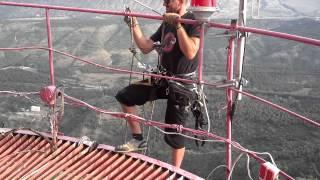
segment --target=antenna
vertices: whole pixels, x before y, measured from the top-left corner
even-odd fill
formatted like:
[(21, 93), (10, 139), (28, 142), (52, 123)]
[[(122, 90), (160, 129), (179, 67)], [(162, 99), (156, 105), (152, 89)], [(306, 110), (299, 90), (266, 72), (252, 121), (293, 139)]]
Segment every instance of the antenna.
[(161, 13), (154, 9), (148, 6), (137, 0), (134, 0), (135, 2), (148, 9), (154, 12), (159, 15), (163, 15)]

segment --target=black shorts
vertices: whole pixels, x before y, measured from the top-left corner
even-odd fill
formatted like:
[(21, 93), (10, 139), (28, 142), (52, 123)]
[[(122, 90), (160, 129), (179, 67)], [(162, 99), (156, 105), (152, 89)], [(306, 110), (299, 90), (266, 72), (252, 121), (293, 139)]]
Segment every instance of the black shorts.
[[(142, 105), (146, 103), (147, 101), (151, 101), (159, 99), (168, 99), (165, 117), (165, 123), (170, 124), (176, 124), (185, 126), (185, 122), (187, 119), (189, 114), (185, 107), (177, 102), (175, 99), (171, 98), (171, 96), (167, 95), (167, 85), (158, 86), (156, 85), (151, 86), (138, 84), (132, 84), (117, 92), (116, 98), (120, 103), (127, 106)], [(174, 134), (165, 134), (164, 138), (167, 144), (171, 146), (172, 148), (176, 149), (185, 148), (185, 139), (183, 136)], [(165, 129), (166, 132), (176, 132), (176, 129)], [(176, 94), (175, 96), (180, 96)]]

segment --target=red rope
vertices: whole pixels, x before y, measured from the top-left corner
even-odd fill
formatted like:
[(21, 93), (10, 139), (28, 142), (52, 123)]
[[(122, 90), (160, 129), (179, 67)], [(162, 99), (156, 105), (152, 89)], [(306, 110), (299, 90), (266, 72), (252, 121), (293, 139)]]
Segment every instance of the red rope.
[[(81, 58), (75, 56), (61, 51), (44, 47), (21, 47), (19, 48), (0, 48), (0, 51), (10, 51), (29, 50), (38, 50), (36, 49), (45, 50), (51, 50), (55, 52), (82, 62), (93, 65), (97, 67), (105, 69), (111, 71), (138, 75), (153, 77), (157, 78), (161, 78), (178, 81), (189, 83), (199, 83), (196, 81), (185, 79), (180, 78), (165, 76), (156, 74), (146, 73), (134, 71), (126, 70), (124, 69), (114, 68), (106, 66)], [(204, 83), (204, 84), (212, 87), (216, 87), (222, 83)]]
[[(142, 124), (150, 126), (162, 128), (162, 129), (167, 128), (174, 129), (178, 131), (179, 132), (186, 132), (191, 134), (194, 135), (206, 137), (224, 142), (230, 144), (237, 149), (248, 154), (252, 157), (256, 159), (261, 163), (267, 162), (263, 159), (264, 158), (259, 157), (256, 153), (245, 148), (238, 143), (233, 141), (229, 141), (228, 139), (206, 131), (197, 130), (189, 128), (184, 127), (180, 125), (174, 124), (167, 124), (155, 121), (149, 120), (147, 120), (141, 117), (134, 115), (121, 112), (112, 112), (96, 107), (78, 99), (64, 94), (65, 98), (69, 101), (70, 104), (75, 105), (78, 107), (86, 107), (96, 112), (113, 116), (114, 117), (121, 118), (126, 119), (124, 118), (129, 118), (134, 121), (139, 122)], [(37, 92), (28, 92), (30, 93), (24, 92), (4, 91), (0, 91), (0, 94), (22, 95), (29, 95), (40, 94)], [(281, 171), (280, 173), (284, 176), (289, 179), (293, 179), (293, 178), (285, 173), (286, 172)]]
[[(101, 109), (69, 96), (66, 96), (66, 99), (70, 100), (74, 104), (78, 106), (85, 106), (97, 112), (110, 115), (116, 117), (121, 118), (125, 118), (129, 117), (134, 120), (146, 125), (159, 127), (162, 128), (168, 128), (175, 129), (179, 131), (189, 132), (189, 133), (200, 136), (205, 136), (232, 144), (233, 146), (241, 151), (248, 153), (248, 154), (261, 162), (265, 161), (254, 153), (244, 148), (239, 144), (235, 142), (231, 141), (219, 136), (209, 133), (205, 131), (201, 131), (183, 127), (173, 124), (171, 125), (153, 121), (148, 121), (140, 117), (130, 114), (115, 112), (109, 112), (105, 110)], [(165, 76), (154, 74), (144, 73), (126, 70), (104, 66), (72, 55), (64, 52), (48, 48), (40, 47), (23, 47), (19, 48), (0, 48), (0, 50), (28, 50), (35, 49), (50, 50), (82, 62), (90, 64), (107, 70), (125, 73), (130, 73), (138, 75), (148, 76), (152, 77), (169, 79), (179, 81), (192, 83), (196, 83), (196, 82), (189, 80), (178, 78)], [(234, 91), (241, 93), (254, 99), (270, 105), (275, 108), (281, 110), (301, 119), (304, 121), (314, 125), (320, 127), (319, 123), (289, 110), (285, 108), (280, 106), (258, 97), (245, 92), (240, 91), (234, 88), (230, 88)], [(32, 94), (39, 94), (38, 92), (26, 93), (22, 93), (11, 91), (0, 91), (0, 94), (8, 94), (19, 95), (24, 96)], [(280, 173), (289, 179), (294, 179), (282, 171)], [(216, 88), (218, 84), (202, 83)], [(50, 96), (45, 96), (42, 98), (46, 99)]]
[(244, 91), (241, 91), (237, 89), (231, 88), (232, 90), (242, 94), (251, 98), (257, 100), (273, 107), (287, 113), (304, 121), (305, 122), (315, 126), (319, 128), (320, 128), (320, 123), (319, 123), (316, 121), (310, 119), (294, 112), (285, 108), (281, 106), (266, 100), (256, 96)]
[[(134, 115), (121, 112), (112, 112), (99, 108), (98, 108), (80, 100), (70, 96), (66, 95), (65, 94), (65, 99), (69, 100), (78, 105), (81, 105), (87, 107), (92, 110), (99, 113), (111, 115), (111, 116), (121, 118), (129, 118), (134, 121), (138, 122), (142, 124), (154, 127), (158, 127), (163, 129), (166, 128), (174, 129), (178, 131), (179, 132), (187, 132), (194, 135), (206, 137), (224, 142), (230, 144), (237, 149), (241, 151), (246, 153), (257, 160), (261, 163), (267, 162), (267, 161), (257, 155), (256, 153), (245, 148), (238, 143), (233, 141), (229, 141), (229, 140), (225, 138), (206, 131), (197, 130), (189, 128), (183, 127), (182, 125), (172, 124), (167, 124), (155, 121), (149, 120), (147, 120), (141, 117)], [(294, 178), (282, 171), (279, 173), (288, 179), (293, 180)]]
[[(7, 2), (1, 2), (0, 0), (0, 5), (16, 6), (21, 7), (30, 7), (35, 8), (50, 9), (68, 11), (84, 12), (91, 13), (103, 14), (114, 15), (124, 16), (128, 15), (129, 16), (139, 17), (158, 20), (162, 20), (164, 18), (161, 16), (157, 16), (138, 13), (131, 13), (116, 11), (101, 10), (93, 9), (82, 8), (68, 7), (59, 6), (45, 5), (25, 3)], [(258, 34), (286, 39), (313, 45), (318, 46), (320, 46), (320, 40), (294, 35), (283, 33), (254, 28), (238, 26), (234, 29), (242, 32), (250, 32)], [(234, 27), (227, 24), (218, 23), (214, 22), (208, 22), (208, 26), (210, 27), (214, 27), (224, 29), (233, 29), (235, 28)], [(180, 19), (177, 21), (187, 24), (197, 24), (198, 22), (197, 20), (185, 19)]]
[[(44, 47), (21, 47), (19, 48), (0, 48), (0, 51), (4, 51), (6, 50), (10, 51), (23, 50), (35, 50), (39, 49), (46, 50), (51, 50), (55, 52), (85, 63), (86, 63), (108, 70), (118, 72), (127, 73), (131, 73), (133, 74), (146, 76), (160, 78), (169, 79), (183, 82), (192, 83), (198, 83), (191, 80), (189, 80), (178, 78), (165, 76), (161, 75), (146, 73), (139, 72), (114, 68), (95, 63), (72, 55), (64, 52)], [(320, 125), (317, 121), (313, 120), (291, 111), (285, 108), (275, 104), (271, 102), (258, 97), (250, 94), (246, 92), (240, 91), (234, 88), (229, 88), (232, 89), (232, 90), (252, 98), (259, 101), (270, 105), (275, 108), (283, 111), (288, 113), (293, 116), (308, 123), (317, 126), (315, 127), (320, 127)], [(212, 87), (216, 87), (222, 84), (216, 83), (205, 83), (205, 82), (201, 84), (204, 84)]]

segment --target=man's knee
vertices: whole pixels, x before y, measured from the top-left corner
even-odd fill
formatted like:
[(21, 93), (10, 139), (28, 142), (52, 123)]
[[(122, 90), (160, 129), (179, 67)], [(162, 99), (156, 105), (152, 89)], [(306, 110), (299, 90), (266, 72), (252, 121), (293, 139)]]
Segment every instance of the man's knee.
[(167, 144), (174, 149), (180, 149), (185, 147), (185, 138), (182, 136), (178, 134), (165, 134), (164, 139)]
[(117, 92), (116, 96), (115, 97), (118, 102), (123, 106), (132, 106), (136, 105), (132, 103), (129, 97), (130, 97), (127, 92), (126, 88), (123, 89)]

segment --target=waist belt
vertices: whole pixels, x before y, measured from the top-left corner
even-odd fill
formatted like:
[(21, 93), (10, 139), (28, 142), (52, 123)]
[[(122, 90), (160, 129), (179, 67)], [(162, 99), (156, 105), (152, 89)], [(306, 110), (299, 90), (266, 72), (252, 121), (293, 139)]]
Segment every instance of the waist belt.
[[(167, 75), (171, 77), (174, 77), (184, 79), (191, 80), (195, 80), (196, 76), (196, 72), (194, 70), (194, 72), (182, 74), (174, 74), (170, 72), (166, 72), (166, 76)], [(187, 84), (186, 83), (187, 82), (182, 82), (180, 83)], [(172, 80), (170, 81), (174, 81), (176, 80)], [(191, 83), (187, 83), (188, 84), (189, 84)]]
[(187, 79), (194, 79), (196, 77), (196, 73), (194, 70), (194, 72), (183, 74), (174, 74), (173, 76), (175, 77)]
[[(174, 80), (168, 79), (170, 80), (167, 80), (169, 84), (169, 86), (171, 86), (175, 89), (182, 92), (183, 93), (188, 93), (186, 94), (197, 92), (197, 87), (196, 83), (183, 82), (181, 81)], [(190, 72), (192, 73), (182, 74), (175, 74), (171, 77), (176, 77), (178, 78), (190, 80), (194, 80), (196, 77), (196, 72)]]

